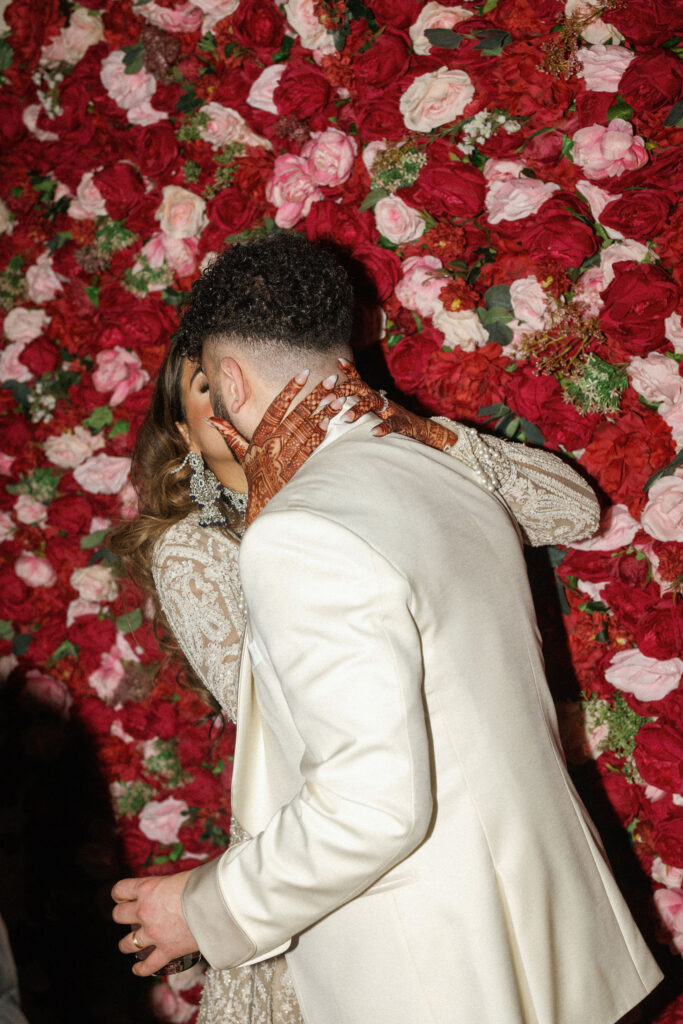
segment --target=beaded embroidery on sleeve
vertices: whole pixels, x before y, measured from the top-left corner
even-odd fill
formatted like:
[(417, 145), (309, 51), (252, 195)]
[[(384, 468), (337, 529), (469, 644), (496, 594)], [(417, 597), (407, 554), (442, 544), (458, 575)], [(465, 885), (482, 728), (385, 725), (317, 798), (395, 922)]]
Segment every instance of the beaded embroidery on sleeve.
[(487, 435), (443, 417), (433, 418), (458, 433), (456, 443), (446, 450), (451, 456), (465, 464), (477, 475), (484, 487), (502, 499), (518, 523), (526, 543), (535, 546), (550, 544), (568, 544), (592, 535), (598, 529), (600, 510), (593, 491), (574, 470), (551, 452)]

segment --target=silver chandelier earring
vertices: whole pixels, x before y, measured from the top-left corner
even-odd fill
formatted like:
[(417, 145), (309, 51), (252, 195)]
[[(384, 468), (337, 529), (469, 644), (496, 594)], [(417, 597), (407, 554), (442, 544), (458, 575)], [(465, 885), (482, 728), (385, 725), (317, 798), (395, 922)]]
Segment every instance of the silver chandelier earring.
[(223, 496), (223, 488), (212, 471), (206, 466), (201, 454), (190, 450), (181, 464), (174, 472), (179, 472), (188, 462), (192, 470), (189, 489), (191, 498), (201, 509), (199, 526), (226, 525), (226, 519), (218, 504), (219, 499)]

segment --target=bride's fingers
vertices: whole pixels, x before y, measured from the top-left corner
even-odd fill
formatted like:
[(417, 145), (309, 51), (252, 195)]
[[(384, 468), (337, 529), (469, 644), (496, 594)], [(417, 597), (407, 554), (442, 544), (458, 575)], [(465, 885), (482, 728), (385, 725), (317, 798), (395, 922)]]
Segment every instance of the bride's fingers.
[(206, 422), (210, 423), (221, 435), (235, 456), (238, 461), (242, 461), (249, 446), (248, 442), (233, 426), (223, 419), (216, 417), (209, 417)]
[(279, 394), (274, 398), (257, 427), (252, 438), (252, 444), (260, 446), (264, 439), (268, 437), (281, 422), (293, 400), (307, 383), (310, 372), (307, 368), (298, 374), (288, 382)]

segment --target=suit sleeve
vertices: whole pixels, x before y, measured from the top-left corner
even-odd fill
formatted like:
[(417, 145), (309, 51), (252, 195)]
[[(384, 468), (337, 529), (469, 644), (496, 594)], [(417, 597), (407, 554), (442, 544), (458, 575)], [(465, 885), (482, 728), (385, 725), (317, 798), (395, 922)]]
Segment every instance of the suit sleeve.
[(262, 833), (193, 873), (184, 901), (186, 916), (204, 954), (214, 967), (229, 967), (269, 952), (358, 894), (410, 853), (426, 835), (432, 812), (429, 751), (422, 697), (421, 641), (411, 613), (411, 589), (406, 579), (360, 538), (322, 517), (299, 511), (278, 511), (260, 516), (245, 536), (240, 561), (248, 607), (252, 645), (264, 662), (254, 670), (263, 693), (262, 706), (291, 717), (289, 734), (300, 736), (300, 771), (305, 781), (292, 800), (277, 812)]

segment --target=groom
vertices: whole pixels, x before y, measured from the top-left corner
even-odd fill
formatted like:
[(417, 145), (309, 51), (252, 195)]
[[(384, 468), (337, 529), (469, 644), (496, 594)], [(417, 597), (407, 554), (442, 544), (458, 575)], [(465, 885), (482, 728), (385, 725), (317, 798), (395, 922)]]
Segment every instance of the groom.
[[(114, 888), (117, 921), (139, 925), (136, 944), (158, 946), (135, 973), (148, 974), (172, 957), (199, 947), (213, 967), (225, 968), (268, 957), (284, 949), (306, 1022), (322, 1024), (613, 1024), (659, 983), (659, 973), (615, 884), (596, 833), (567, 776), (543, 668), (518, 531), (507, 510), (462, 463), (395, 434), (376, 442), (371, 415), (349, 424), (339, 415), (324, 442), (266, 505), (245, 536), (239, 561), (250, 616), (245, 650), (254, 674), (242, 673), (233, 793), (233, 812), (252, 838), (215, 861), (172, 878), (127, 880)], [(182, 328), (186, 355), (200, 360), (210, 382), (213, 409), (250, 440), (272, 400), (303, 366), (310, 368), (310, 387), (338, 369), (337, 360), (350, 355), (351, 291), (346, 273), (331, 254), (300, 237), (282, 234), (225, 251), (196, 285)], [(278, 459), (278, 443), (264, 442), (262, 456)], [(120, 948), (134, 952), (130, 935)]]

